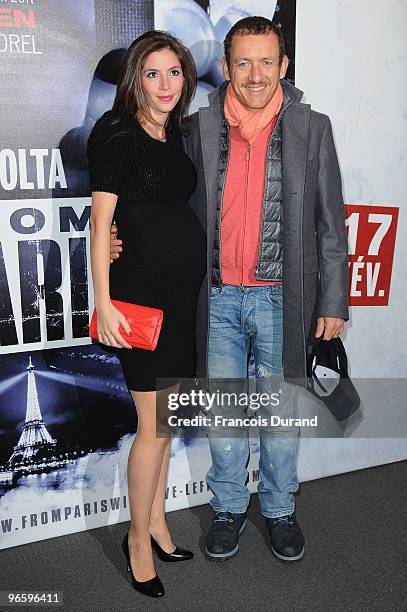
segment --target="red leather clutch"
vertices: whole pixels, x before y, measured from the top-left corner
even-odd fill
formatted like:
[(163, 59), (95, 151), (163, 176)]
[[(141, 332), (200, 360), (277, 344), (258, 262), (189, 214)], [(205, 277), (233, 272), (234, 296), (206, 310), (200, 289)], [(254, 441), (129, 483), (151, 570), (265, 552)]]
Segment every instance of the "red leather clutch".
[[(148, 307), (116, 300), (111, 300), (111, 303), (124, 314), (131, 328), (131, 332), (129, 335), (120, 325), (119, 330), (124, 339), (133, 347), (154, 351), (156, 347), (161, 329), (163, 318), (163, 311), (160, 309)], [(92, 339), (98, 340), (97, 329), (97, 314), (95, 309), (92, 316), (89, 330), (89, 334)]]

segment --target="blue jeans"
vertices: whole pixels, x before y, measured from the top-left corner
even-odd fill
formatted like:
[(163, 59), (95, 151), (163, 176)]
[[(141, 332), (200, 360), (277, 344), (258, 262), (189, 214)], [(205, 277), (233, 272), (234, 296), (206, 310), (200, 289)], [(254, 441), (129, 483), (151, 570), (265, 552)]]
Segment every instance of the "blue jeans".
[[(296, 418), (295, 387), (284, 382), (282, 359), (283, 320), (282, 285), (247, 287), (224, 285), (212, 288), (210, 303), (210, 324), (208, 366), (210, 379), (247, 379), (247, 367), (250, 349), (254, 356), (257, 388), (265, 380), (271, 381), (283, 390), (284, 404), (278, 411), (284, 417)], [(260, 441), (259, 482), (258, 486), (259, 500), (262, 514), (267, 517), (277, 517), (292, 513), (295, 505), (294, 494), (299, 487), (296, 471), (299, 428), (284, 425), (267, 428), (259, 427)], [(212, 461), (212, 465), (207, 474), (207, 483), (213, 494), (210, 504), (215, 511), (227, 511), (235, 513), (244, 513), (249, 503), (250, 493), (246, 485), (248, 473), (246, 468), (249, 457), (249, 440), (247, 428), (240, 428), (240, 433), (231, 427), (211, 426), (207, 429)], [(272, 409), (262, 408), (264, 414)]]

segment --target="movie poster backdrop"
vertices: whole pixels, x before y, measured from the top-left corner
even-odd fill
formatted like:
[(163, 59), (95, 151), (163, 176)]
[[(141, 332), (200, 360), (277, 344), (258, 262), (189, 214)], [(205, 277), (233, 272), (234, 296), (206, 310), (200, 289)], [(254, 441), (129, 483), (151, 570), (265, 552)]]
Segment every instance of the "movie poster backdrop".
[[(305, 101), (331, 116), (344, 182), (349, 253), (349, 291), (351, 314), (344, 340), (362, 402), (360, 411), (345, 423), (338, 423), (321, 403), (303, 391), (298, 396), (300, 416), (318, 416), (323, 424), (316, 440), (307, 432), (301, 439), (298, 466), (300, 481), (406, 458), (405, 368), (404, 327), (395, 325), (402, 317), (405, 289), (401, 267), (404, 247), (400, 237), (400, 226), (405, 227), (402, 209), (403, 144), (386, 140), (385, 126), (400, 126), (401, 107), (385, 122), (380, 120), (388, 106), (380, 91), (369, 93), (378, 83), (374, 76), (363, 81), (371, 68), (370, 57), (354, 51), (362, 39), (367, 49), (371, 39), (369, 26), (383, 19), (377, 0), (368, 15), (350, 0), (335, 6), (322, 0), (63, 0), (28, 0), (22, 1), (0, 0), (0, 74), (1, 80), (0, 189), (0, 549), (128, 520), (127, 459), (137, 426), (135, 410), (116, 357), (107, 349), (89, 340), (88, 327), (93, 304), (89, 254), (89, 220), (91, 203), (86, 155), (86, 141), (96, 120), (113, 105), (118, 71), (129, 43), (144, 31), (154, 28), (174, 32), (191, 50), (197, 67), (198, 85), (191, 111), (207, 104), (207, 95), (223, 81), (219, 63), (225, 34), (243, 16), (258, 14), (274, 19), (284, 30), (290, 64), (287, 78), (305, 91)], [(204, 427), (194, 432), (181, 432), (173, 441), (167, 491), (167, 510), (207, 503), (211, 495), (204, 478), (211, 462)], [(250, 436), (251, 458), (248, 468), (248, 487), (255, 492), (259, 480), (257, 436)], [(397, 58), (400, 33), (384, 24), (380, 36), (387, 35), (387, 50)], [(359, 89), (349, 68), (360, 64)], [(383, 147), (372, 147), (372, 133), (379, 133)], [(388, 129), (404, 143), (400, 128)], [(316, 23), (320, 25), (318, 39), (312, 34)], [(383, 331), (381, 352), (378, 330)]]
[[(152, 0), (29, 0), (18, 3), (0, 0), (0, 73), (1, 77), (0, 188), (1, 199), (0, 258), (0, 549), (129, 519), (126, 478), (127, 458), (137, 425), (135, 410), (115, 355), (89, 340), (88, 329), (93, 300), (89, 254), (89, 218), (91, 205), (85, 143), (96, 120), (113, 105), (118, 72), (127, 47), (140, 34), (152, 28), (170, 30), (191, 48), (200, 78), (191, 111), (207, 104), (207, 94), (222, 81), (219, 65), (224, 35), (237, 19), (253, 13), (274, 17), (285, 30), (291, 62), (290, 79), (294, 82), (295, 2), (236, 1)], [(173, 441), (171, 471), (168, 484), (167, 506), (169, 510), (208, 501), (204, 467), (209, 461), (206, 439), (202, 436), (195, 439), (179, 437)]]

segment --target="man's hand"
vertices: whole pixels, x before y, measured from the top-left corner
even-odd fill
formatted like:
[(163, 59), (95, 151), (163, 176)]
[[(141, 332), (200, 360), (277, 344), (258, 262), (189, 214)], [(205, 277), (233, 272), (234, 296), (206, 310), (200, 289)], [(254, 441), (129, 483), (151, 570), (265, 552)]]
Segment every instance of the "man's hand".
[(110, 263), (113, 263), (114, 260), (119, 258), (122, 251), (122, 241), (117, 238), (118, 230), (117, 226), (114, 224), (112, 224), (110, 232)]
[(320, 317), (317, 321), (317, 326), (315, 334), (315, 337), (320, 337), (323, 333), (323, 340), (331, 340), (332, 338), (336, 338), (341, 335), (344, 329), (344, 325), (345, 321), (341, 318), (327, 317)]

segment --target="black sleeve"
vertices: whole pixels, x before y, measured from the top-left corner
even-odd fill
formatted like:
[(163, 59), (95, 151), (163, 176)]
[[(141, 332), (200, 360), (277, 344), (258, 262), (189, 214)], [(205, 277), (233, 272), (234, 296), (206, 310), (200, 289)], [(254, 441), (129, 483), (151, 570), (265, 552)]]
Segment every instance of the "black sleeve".
[(106, 130), (103, 125), (97, 123), (93, 129), (88, 140), (87, 149), (91, 191), (99, 191), (111, 193), (119, 195), (127, 178), (134, 153), (133, 145), (133, 138), (131, 133), (118, 132), (114, 133), (110, 129)]

